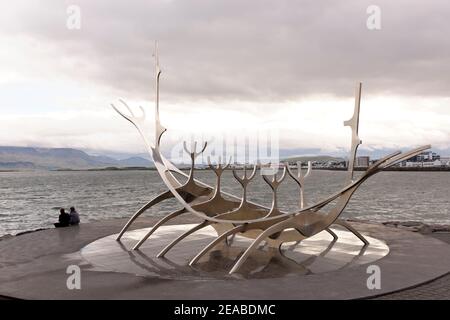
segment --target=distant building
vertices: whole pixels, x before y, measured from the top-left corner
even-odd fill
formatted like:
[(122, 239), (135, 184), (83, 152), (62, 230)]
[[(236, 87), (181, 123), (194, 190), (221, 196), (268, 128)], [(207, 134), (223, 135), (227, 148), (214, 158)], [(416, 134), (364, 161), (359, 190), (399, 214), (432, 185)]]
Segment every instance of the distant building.
[(445, 161), (445, 158), (443, 158), (435, 152), (430, 151), (426, 151), (419, 154), (405, 161), (401, 164), (401, 166), (408, 167), (439, 167), (448, 165), (448, 161)]
[(436, 160), (434, 161), (414, 162), (408, 161), (403, 165), (406, 167), (440, 167), (445, 164), (442, 163), (441, 160)]
[(407, 160), (409, 162), (432, 162), (438, 160), (440, 160), (440, 155), (437, 154), (437, 153), (430, 151), (425, 151), (427, 152), (423, 152)]
[(360, 156), (356, 158), (355, 168), (356, 167), (366, 168), (369, 167), (370, 161), (370, 157), (368, 156)]
[(442, 164), (442, 165), (446, 166), (450, 166), (450, 157), (441, 157), (440, 160)]
[(439, 160), (435, 160), (433, 161), (423, 162), (423, 167), (441, 167), (442, 165), (441, 161)]

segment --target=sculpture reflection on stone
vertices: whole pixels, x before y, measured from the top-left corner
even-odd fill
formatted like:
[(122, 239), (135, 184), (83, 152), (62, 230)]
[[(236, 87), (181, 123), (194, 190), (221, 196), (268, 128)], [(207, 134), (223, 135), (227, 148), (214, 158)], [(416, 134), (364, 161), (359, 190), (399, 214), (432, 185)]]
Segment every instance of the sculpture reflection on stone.
[[(324, 231), (329, 232), (335, 242), (338, 236), (329, 228), (332, 224), (342, 226), (359, 238), (364, 246), (368, 245), (367, 239), (345, 221), (339, 218), (354, 193), (365, 180), (383, 170), (418, 154), (431, 147), (426, 145), (404, 153), (395, 152), (375, 162), (358, 178), (354, 177), (355, 160), (358, 147), (361, 143), (358, 135), (361, 91), (361, 83), (357, 85), (353, 117), (343, 125), (351, 127), (352, 134), (351, 146), (345, 187), (325, 199), (310, 205), (306, 204), (304, 194), (305, 179), (311, 174), (311, 162), (305, 175), (302, 171), (301, 163), (297, 164), (298, 174), (293, 173), (287, 162), (283, 167), (281, 177), (276, 174), (262, 176), (272, 191), (272, 204), (270, 208), (247, 200), (247, 188), (256, 175), (258, 164), (254, 165), (251, 173), (247, 175), (247, 166), (243, 167), (244, 174), (241, 177), (233, 167), (233, 175), (242, 187), (242, 197), (221, 191), (221, 174), (230, 167), (231, 159), (224, 165), (219, 156), (218, 163), (214, 166), (208, 156), (208, 166), (216, 174), (216, 182), (214, 188), (195, 178), (195, 159), (207, 149), (207, 142), (198, 151), (196, 141), (189, 151), (184, 141), (184, 150), (189, 154), (191, 161), (188, 175), (180, 170), (161, 153), (160, 145), (162, 136), (166, 130), (161, 124), (159, 114), (159, 85), (161, 72), (159, 64), (157, 49), (155, 56), (156, 63), (155, 134), (155, 144), (150, 143), (144, 130), (145, 110), (141, 107), (142, 116), (136, 116), (133, 111), (124, 101), (120, 100), (127, 113), (112, 105), (117, 112), (136, 127), (141, 136), (159, 174), (168, 189), (155, 197), (135, 213), (125, 225), (117, 237), (118, 241), (140, 215), (153, 206), (170, 198), (175, 198), (182, 207), (162, 218), (134, 245), (133, 250), (138, 250), (158, 228), (174, 218), (189, 212), (203, 221), (179, 236), (166, 246), (157, 256), (162, 257), (166, 254), (178, 243), (193, 233), (208, 226), (213, 227), (217, 233), (217, 237), (195, 256), (188, 264), (193, 265), (220, 243), (227, 242), (230, 237), (238, 235), (253, 239), (250, 245), (239, 258), (229, 272), (236, 273), (256, 248), (263, 242), (272, 247), (280, 248), (283, 243), (298, 242)], [(278, 188), (288, 176), (299, 186), (299, 209), (294, 212), (285, 212), (279, 209), (277, 195)], [(183, 183), (176, 178), (175, 173), (188, 179)], [(325, 211), (327, 206), (332, 207)]]

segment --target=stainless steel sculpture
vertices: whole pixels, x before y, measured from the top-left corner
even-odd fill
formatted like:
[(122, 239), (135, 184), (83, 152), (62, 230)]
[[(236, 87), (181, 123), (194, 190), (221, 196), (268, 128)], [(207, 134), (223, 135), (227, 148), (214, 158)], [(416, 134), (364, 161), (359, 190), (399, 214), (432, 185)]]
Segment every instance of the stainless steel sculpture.
[[(368, 243), (366, 239), (346, 222), (338, 219), (354, 193), (361, 184), (371, 176), (393, 165), (429, 149), (429, 144), (404, 153), (396, 152), (385, 157), (373, 164), (358, 178), (354, 178), (354, 165), (358, 147), (361, 143), (358, 133), (361, 92), (361, 82), (357, 86), (353, 117), (343, 124), (351, 128), (352, 136), (347, 178), (345, 187), (328, 197), (314, 204), (307, 205), (304, 195), (305, 179), (311, 174), (311, 163), (308, 163), (307, 174), (302, 173), (301, 163), (297, 164), (298, 174), (294, 174), (286, 162), (281, 178), (275, 174), (270, 177), (265, 175), (262, 177), (272, 190), (272, 206), (269, 208), (247, 200), (247, 187), (257, 173), (258, 165), (254, 165), (252, 172), (248, 175), (245, 165), (242, 178), (233, 168), (233, 175), (242, 187), (242, 197), (221, 192), (221, 176), (224, 170), (229, 167), (231, 161), (224, 165), (219, 157), (217, 166), (213, 166), (208, 156), (209, 168), (215, 172), (217, 179), (214, 188), (200, 181), (194, 177), (196, 157), (205, 151), (206, 143), (199, 152), (195, 142), (190, 151), (184, 142), (184, 149), (190, 155), (191, 163), (189, 175), (183, 172), (162, 155), (160, 148), (161, 138), (166, 130), (161, 124), (159, 114), (159, 84), (161, 71), (156, 47), (155, 58), (156, 62), (155, 141), (152, 145), (144, 131), (145, 110), (141, 107), (142, 116), (136, 116), (132, 110), (124, 101), (120, 101), (128, 111), (128, 114), (111, 105), (119, 114), (134, 125), (140, 134), (160, 176), (168, 189), (155, 197), (135, 213), (125, 225), (117, 237), (118, 241), (139, 216), (154, 205), (170, 198), (175, 198), (182, 207), (166, 216), (156, 223), (146, 235), (132, 249), (136, 250), (162, 225), (174, 218), (185, 213), (191, 213), (201, 219), (200, 223), (171, 242), (157, 256), (162, 257), (179, 242), (191, 234), (207, 226), (215, 228), (218, 236), (191, 260), (189, 264), (193, 265), (218, 244), (237, 234), (252, 239), (252, 243), (239, 258), (229, 273), (235, 273), (263, 240), (271, 247), (280, 248), (284, 242), (297, 242), (323, 231), (329, 232), (333, 237), (333, 241), (337, 241), (337, 236), (329, 227), (334, 224), (344, 227), (361, 240), (365, 247)], [(278, 208), (277, 189), (288, 175), (299, 185), (299, 208), (294, 212), (283, 212)], [(173, 174), (174, 172), (187, 178), (185, 183), (180, 182)]]

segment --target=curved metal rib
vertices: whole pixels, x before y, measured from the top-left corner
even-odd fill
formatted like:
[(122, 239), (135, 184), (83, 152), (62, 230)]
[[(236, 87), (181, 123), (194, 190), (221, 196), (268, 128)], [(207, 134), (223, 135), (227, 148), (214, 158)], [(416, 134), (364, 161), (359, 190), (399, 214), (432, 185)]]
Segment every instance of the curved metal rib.
[(128, 221), (122, 229), (119, 234), (116, 240), (119, 241), (123, 235), (128, 229), (135, 220), (143, 213), (154, 205), (155, 205), (162, 201), (173, 197), (172, 193), (169, 190), (158, 195), (138, 210)]
[(205, 221), (201, 223), (192, 228), (181, 235), (175, 239), (160, 252), (157, 256), (159, 258), (163, 257), (169, 250), (179, 242), (191, 234), (211, 224), (209, 223), (211, 222)]
[(257, 248), (260, 243), (268, 237), (281, 231), (290, 226), (289, 221), (285, 220), (271, 226), (263, 231), (252, 243), (245, 251), (238, 260), (230, 271), (229, 274), (236, 272), (247, 259), (252, 251)]
[(162, 225), (168, 221), (186, 212), (186, 211), (183, 207), (183, 209), (175, 211), (165, 216), (156, 223), (144, 237), (140, 239), (140, 240), (133, 248), (133, 250), (138, 250), (145, 241)]
[(336, 233), (329, 228), (324, 229), (333, 237), (333, 241), (337, 241), (338, 239), (338, 237)]
[(245, 229), (245, 225), (239, 225), (241, 226), (234, 227), (234, 228), (227, 231), (218, 237), (216, 238), (211, 242), (190, 261), (189, 264), (191, 266), (198, 262), (198, 260), (202, 257), (219, 243), (227, 239), (228, 236), (233, 235), (242, 231)]
[(355, 229), (348, 223), (345, 221), (341, 220), (337, 220), (333, 223), (339, 225), (340, 225), (348, 230), (361, 240), (364, 244), (364, 246), (370, 245), (367, 239), (360, 233)]

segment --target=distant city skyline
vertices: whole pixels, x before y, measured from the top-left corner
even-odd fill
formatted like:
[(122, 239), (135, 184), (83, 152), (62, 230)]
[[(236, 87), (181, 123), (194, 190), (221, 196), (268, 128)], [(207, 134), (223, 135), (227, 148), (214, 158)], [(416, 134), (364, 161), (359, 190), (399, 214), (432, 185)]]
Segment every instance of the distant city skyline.
[(133, 107), (140, 105), (146, 108), (149, 120), (148, 133), (152, 135), (154, 61), (152, 57), (155, 39), (159, 41), (161, 68), (161, 118), (169, 131), (164, 138), (167, 149), (191, 133), (208, 137), (224, 131), (236, 133), (277, 130), (280, 150), (318, 150), (323, 154), (337, 154), (349, 148), (349, 130), (342, 125), (352, 114), (355, 84), (363, 82), (360, 131), (363, 150), (407, 148), (428, 143), (446, 155), (450, 154), (450, 66), (447, 58), (450, 54), (450, 44), (446, 39), (450, 26), (446, 13), (450, 8), (448, 1), (432, 1), (433, 5), (424, 6), (418, 1), (377, 1), (381, 11), (381, 30), (369, 30), (366, 25), (368, 1), (325, 1), (319, 4), (311, 1), (217, 1), (214, 5), (201, 1), (137, 1), (132, 4), (116, 1), (82, 1), (75, 3), (80, 9), (80, 30), (67, 29), (69, 2), (53, 2), (51, 6), (31, 5), (24, 1), (5, 2), (0, 13), (0, 32), (2, 39), (0, 54), (1, 91), (0, 145), (48, 147), (68, 147), (98, 152), (138, 154), (146, 152), (134, 130), (109, 107), (122, 97)]

